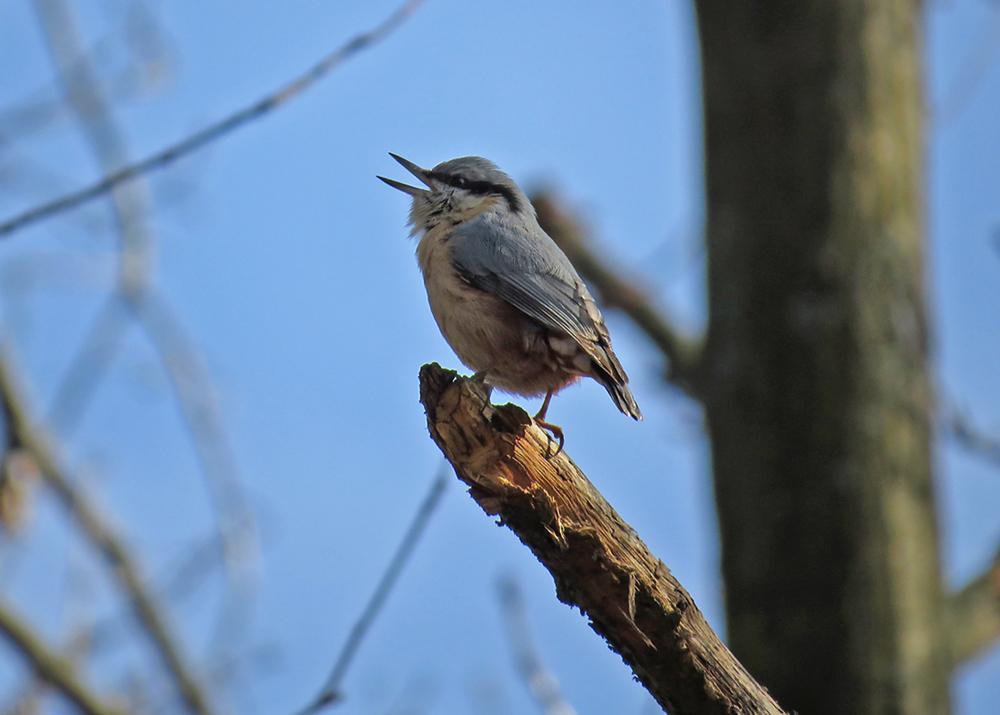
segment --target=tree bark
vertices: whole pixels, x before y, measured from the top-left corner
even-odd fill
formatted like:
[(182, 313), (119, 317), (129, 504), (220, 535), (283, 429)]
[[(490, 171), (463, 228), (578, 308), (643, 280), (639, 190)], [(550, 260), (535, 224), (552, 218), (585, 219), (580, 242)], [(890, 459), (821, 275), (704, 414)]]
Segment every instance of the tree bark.
[(920, 4), (912, 0), (804, 0), (773, 2), (697, 0), (703, 63), (707, 172), (709, 329), (698, 382), (709, 424), (731, 647), (748, 668), (787, 707), (806, 715), (949, 712), (949, 667), (930, 462), (930, 413), (923, 292), (923, 108), (921, 83)]
[(521, 408), (511, 405), (496, 407), (489, 403), (488, 387), (431, 363), (421, 369), (421, 401), (425, 406), (430, 434), (487, 515), (499, 515), (502, 523), (511, 529), (553, 575), (559, 599), (588, 615), (592, 629), (603, 636), (666, 711), (675, 715), (779, 715), (784, 712), (748, 674), (712, 630), (684, 588), (611, 507), (563, 451), (554, 455), (554, 445)]

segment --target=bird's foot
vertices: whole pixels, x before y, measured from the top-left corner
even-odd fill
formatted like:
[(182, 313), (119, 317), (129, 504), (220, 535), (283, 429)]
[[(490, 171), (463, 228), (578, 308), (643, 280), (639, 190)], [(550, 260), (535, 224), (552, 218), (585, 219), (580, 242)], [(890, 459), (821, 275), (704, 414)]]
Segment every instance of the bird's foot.
[(481, 386), (484, 392), (486, 399), (483, 409), (483, 413), (491, 407), (490, 398), (493, 388), (491, 384), (486, 381), (489, 370), (482, 370), (474, 373), (469, 379), (478, 385)]
[[(545, 422), (536, 417), (533, 422), (545, 432), (548, 438), (546, 457), (550, 458), (559, 454), (563, 449), (565, 439), (563, 431), (559, 426)], [(554, 453), (551, 452), (551, 446), (554, 437), (558, 442), (558, 447)]]

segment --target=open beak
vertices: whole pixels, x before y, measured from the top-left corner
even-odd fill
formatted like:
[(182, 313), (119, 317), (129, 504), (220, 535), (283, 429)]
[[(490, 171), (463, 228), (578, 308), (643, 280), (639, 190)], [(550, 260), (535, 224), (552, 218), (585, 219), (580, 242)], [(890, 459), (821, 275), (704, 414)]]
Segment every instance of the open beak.
[[(392, 157), (431, 190), (436, 188), (430, 177), (430, 172), (403, 158), (390, 152)], [(426, 189), (415, 187), (387, 178), (380, 176), (376, 177), (390, 186), (410, 195), (415, 197), (420, 196), (426, 196), (431, 193)]]

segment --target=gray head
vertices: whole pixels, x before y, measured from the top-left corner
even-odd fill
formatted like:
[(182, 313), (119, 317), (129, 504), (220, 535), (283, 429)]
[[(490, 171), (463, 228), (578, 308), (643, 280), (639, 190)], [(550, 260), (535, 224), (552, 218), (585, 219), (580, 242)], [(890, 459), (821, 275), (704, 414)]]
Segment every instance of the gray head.
[(514, 213), (534, 213), (529, 201), (512, 179), (491, 162), (481, 157), (463, 157), (440, 163), (432, 169), (425, 169), (390, 152), (390, 155), (429, 188), (423, 189), (380, 176), (381, 181), (414, 197), (410, 218), (414, 232), (428, 231), (444, 221), (454, 226), (469, 220), (493, 208)]

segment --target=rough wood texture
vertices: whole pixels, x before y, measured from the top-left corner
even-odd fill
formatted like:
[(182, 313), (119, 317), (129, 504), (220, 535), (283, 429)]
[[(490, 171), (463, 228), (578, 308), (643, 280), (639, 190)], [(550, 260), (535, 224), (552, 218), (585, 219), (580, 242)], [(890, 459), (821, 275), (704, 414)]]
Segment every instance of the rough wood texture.
[(930, 462), (930, 410), (923, 297), (923, 101), (921, 73), (921, 4), (915, 0), (783, 0), (767, 3), (697, 0), (705, 99), (709, 330), (700, 380), (709, 425), (722, 546), (730, 645), (744, 664), (786, 707), (810, 715), (938, 715), (949, 712), (949, 665)]
[(581, 609), (589, 618), (592, 628), (606, 639), (665, 710), (673, 715), (776, 714), (784, 713), (737, 661), (709, 626), (687, 592), (612, 508), (563, 451), (551, 457), (552, 446), (546, 434), (532, 424), (526, 412), (513, 405), (493, 406), (485, 385), (432, 364), (421, 368), (421, 399), (427, 414), (430, 433), (480, 506), (511, 529), (553, 575), (560, 601)]

